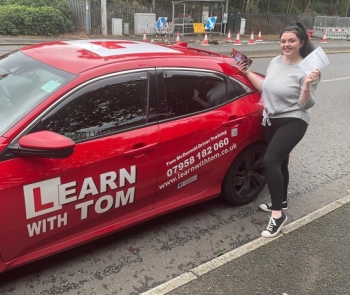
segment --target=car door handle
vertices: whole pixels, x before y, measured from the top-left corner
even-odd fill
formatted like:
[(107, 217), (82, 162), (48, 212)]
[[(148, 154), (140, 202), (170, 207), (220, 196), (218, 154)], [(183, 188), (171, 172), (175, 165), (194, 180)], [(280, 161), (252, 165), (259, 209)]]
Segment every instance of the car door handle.
[(230, 127), (236, 125), (238, 125), (244, 122), (246, 119), (245, 117), (242, 117), (238, 118), (230, 119), (227, 121), (222, 123), (222, 126), (225, 127)]
[(140, 157), (144, 155), (146, 153), (151, 151), (155, 149), (158, 144), (159, 143), (154, 143), (152, 144), (146, 145), (139, 147), (139, 146), (143, 144), (138, 144), (138, 147), (134, 149), (124, 152), (123, 155), (128, 157), (131, 156), (135, 156)]

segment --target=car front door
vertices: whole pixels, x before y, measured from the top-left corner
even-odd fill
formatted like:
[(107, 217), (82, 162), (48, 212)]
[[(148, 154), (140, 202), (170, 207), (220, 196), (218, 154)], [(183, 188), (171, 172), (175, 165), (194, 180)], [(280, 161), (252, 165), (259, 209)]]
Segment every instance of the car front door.
[(75, 149), (71, 157), (60, 159), (36, 157), (22, 157), (14, 156), (0, 161), (1, 170), (6, 172), (1, 174), (1, 210), (0, 253), (5, 263), (17, 257), (52, 246), (53, 250), (83, 242), (123, 227), (133, 218), (137, 219), (141, 214), (151, 210), (156, 186), (159, 132), (157, 123), (149, 123), (149, 109), (156, 100), (156, 80), (154, 70), (142, 70), (100, 78), (89, 83), (64, 99), (48, 113), (31, 129), (31, 133), (47, 130), (69, 137), (75, 144)]
[(242, 100), (236, 98), (242, 94), (234, 90), (231, 81), (225, 76), (210, 72), (203, 71), (171, 69), (163, 69), (162, 74), (164, 81), (158, 85), (164, 85), (164, 98), (160, 97), (160, 119), (160, 150), (157, 187), (157, 192), (155, 198), (155, 207), (160, 207), (181, 201), (192, 196), (201, 198), (219, 193), (222, 180), (230, 164), (237, 154), (237, 148), (244, 139), (250, 124), (249, 120), (245, 113), (246, 105)]

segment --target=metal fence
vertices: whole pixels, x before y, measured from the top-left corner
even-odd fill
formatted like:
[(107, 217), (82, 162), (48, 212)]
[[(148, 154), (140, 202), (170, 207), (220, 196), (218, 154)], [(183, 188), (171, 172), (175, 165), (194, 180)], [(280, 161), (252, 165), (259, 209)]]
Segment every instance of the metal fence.
[(314, 16), (308, 15), (297, 15), (282, 13), (251, 13), (247, 14), (241, 14), (241, 18), (245, 18), (245, 33), (249, 33), (253, 31), (257, 32), (257, 31), (261, 30), (265, 34), (280, 34), (283, 28), (297, 21), (302, 22), (307, 29), (312, 29), (314, 21)]
[[(77, 29), (91, 32), (91, 34), (101, 34), (102, 30), (101, 3), (92, 3), (86, 0), (65, 0), (71, 9), (73, 20)], [(172, 12), (172, 8), (166, 8), (159, 6), (154, 7), (154, 9), (151, 7), (140, 6), (125, 4), (119, 4), (107, 3), (107, 30), (108, 34), (112, 34), (112, 18), (117, 18), (122, 19), (124, 23), (129, 23), (130, 33), (133, 33), (134, 25), (134, 13), (154, 13), (156, 16), (156, 20), (159, 16), (171, 18)], [(86, 26), (90, 26), (89, 30)]]
[[(245, 19), (245, 33), (250, 34), (251, 30), (256, 32), (260, 30), (265, 34), (279, 34), (285, 26), (297, 21), (301, 21), (305, 25), (306, 29), (312, 29), (315, 21), (315, 17), (310, 15), (294, 15), (282, 13), (251, 13), (247, 14), (242, 14), (241, 17)], [(172, 7), (163, 7), (156, 4), (155, 8), (125, 4), (117, 4), (107, 3), (107, 30), (108, 34), (112, 34), (112, 18), (119, 18), (123, 20), (123, 22), (129, 24), (130, 34), (133, 34), (134, 30), (134, 13), (154, 13), (156, 16), (156, 20), (159, 17), (167, 17), (169, 21), (173, 22), (172, 17)], [(88, 0), (65, 0), (68, 4), (72, 12), (72, 17), (77, 29), (91, 32), (91, 34), (102, 34), (101, 15), (101, 3), (92, 3)], [(91, 31), (87, 30), (87, 26), (90, 26)], [(87, 14), (87, 7), (89, 8)]]
[(313, 36), (318, 37), (322, 37), (325, 33), (327, 38), (338, 39), (342, 39), (349, 38), (350, 34), (350, 18), (348, 17), (339, 17), (321, 16), (317, 16), (315, 19), (314, 25), (313, 30), (314, 28)]
[(82, 28), (86, 29), (86, 5), (85, 0), (64, 0), (67, 2), (72, 13), (72, 15), (73, 21), (76, 27), (81, 29)]

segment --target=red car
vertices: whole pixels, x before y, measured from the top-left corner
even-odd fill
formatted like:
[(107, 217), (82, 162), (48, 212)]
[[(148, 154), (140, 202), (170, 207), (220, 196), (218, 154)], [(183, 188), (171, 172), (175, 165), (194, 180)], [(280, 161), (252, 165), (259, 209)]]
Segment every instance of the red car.
[(173, 46), (143, 42), (116, 40), (78, 40), (47, 43), (29, 46), (0, 57), (0, 272), (65, 250), (151, 218), (198, 202), (221, 196), (233, 205), (240, 205), (250, 202), (259, 194), (265, 185), (264, 171), (262, 163), (265, 146), (263, 131), (261, 124), (262, 110), (260, 95), (233, 64), (233, 58), (187, 46), (186, 42)]

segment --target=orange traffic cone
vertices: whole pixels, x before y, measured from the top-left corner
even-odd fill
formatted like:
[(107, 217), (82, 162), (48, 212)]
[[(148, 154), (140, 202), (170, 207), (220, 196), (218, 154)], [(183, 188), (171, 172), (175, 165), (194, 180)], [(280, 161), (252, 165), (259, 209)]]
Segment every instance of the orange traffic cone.
[(176, 40), (176, 44), (179, 44), (180, 42), (179, 32), (178, 30)]
[(252, 31), (250, 39), (248, 45), (255, 45), (254, 36), (254, 32)]
[(242, 45), (240, 41), (240, 33), (238, 30), (235, 42), (235, 45)]
[(227, 38), (225, 41), (225, 42), (229, 43), (233, 42), (231, 38), (231, 34), (230, 30), (229, 30)]
[(209, 44), (207, 34), (207, 32), (205, 32), (205, 36), (202, 44), (200, 45), (208, 46)]
[(144, 30), (143, 38), (143, 42), (147, 42), (146, 33)]
[(321, 42), (322, 43), (327, 43), (326, 34), (326, 33), (324, 30), (323, 36)]
[(262, 42), (263, 41), (262, 38), (261, 34), (261, 30), (259, 30), (259, 32), (258, 37), (256, 41), (258, 42)]

